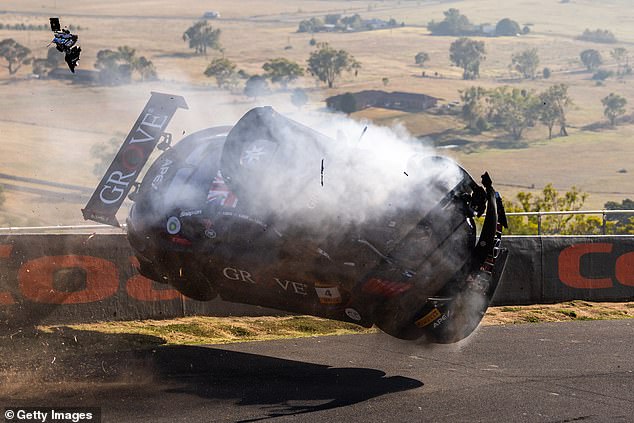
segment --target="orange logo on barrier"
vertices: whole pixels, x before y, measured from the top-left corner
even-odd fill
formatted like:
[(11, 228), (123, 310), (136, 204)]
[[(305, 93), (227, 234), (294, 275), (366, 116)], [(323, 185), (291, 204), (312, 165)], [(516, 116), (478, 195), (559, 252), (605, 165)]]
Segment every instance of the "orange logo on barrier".
[(629, 286), (634, 286), (634, 252), (629, 252), (622, 255), (618, 258), (616, 262), (615, 275), (617, 279), (621, 284)]
[[(102, 300), (111, 296), (116, 293), (119, 287), (119, 280), (118, 271), (112, 262), (104, 259), (90, 256), (81, 256), (70, 255), (66, 256), (46, 256), (31, 260), (22, 265), (18, 273), (18, 279), (21, 291), (25, 298), (35, 302), (53, 304), (71, 304), (88, 303)], [(85, 287), (81, 290), (69, 292), (58, 290), (55, 286), (55, 277), (58, 272), (66, 269), (80, 269), (85, 275)]]
[[(612, 288), (614, 285), (612, 277), (592, 278), (585, 277), (581, 274), (580, 265), (582, 257), (592, 254), (610, 254), (613, 250), (613, 243), (585, 243), (583, 244), (576, 244), (566, 248), (559, 253), (558, 264), (558, 275), (560, 280), (566, 285), (573, 288), (584, 289), (593, 289)], [(628, 252), (621, 255), (616, 259), (613, 276), (616, 281), (623, 285), (634, 286), (634, 252)], [(612, 276), (608, 274), (603, 276)]]
[[(113, 262), (99, 257), (87, 256), (67, 255), (63, 256), (45, 256), (27, 261), (20, 266), (17, 276), (19, 288), (24, 298), (37, 303), (54, 304), (76, 304), (96, 302), (106, 299), (116, 294), (119, 289), (119, 271)], [(126, 280), (125, 287), (127, 295), (138, 301), (167, 301), (184, 298), (177, 290), (169, 288), (161, 289), (155, 288), (153, 281), (141, 275), (135, 275)], [(62, 273), (70, 271), (74, 277), (74, 286), (67, 290), (61, 289), (58, 285), (59, 280), (70, 279)], [(10, 292), (0, 292), (0, 305), (8, 305), (15, 304), (15, 300)], [(0, 259), (10, 258), (13, 248), (12, 244), (0, 244)], [(139, 266), (136, 257), (132, 256), (129, 260), (133, 266)]]

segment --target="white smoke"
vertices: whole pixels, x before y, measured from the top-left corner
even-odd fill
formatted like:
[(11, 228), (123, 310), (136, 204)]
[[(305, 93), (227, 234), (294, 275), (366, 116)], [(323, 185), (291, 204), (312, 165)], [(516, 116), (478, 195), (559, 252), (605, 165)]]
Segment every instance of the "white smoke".
[[(382, 127), (366, 122), (359, 122), (340, 114), (314, 112), (291, 115), (293, 119), (326, 136), (322, 137), (309, 130), (305, 132), (283, 119), (274, 119), (270, 131), (280, 144), (275, 154), (279, 156), (250, 180), (250, 200), (261, 214), (275, 216), (281, 220), (312, 225), (322, 225), (329, 220), (337, 220), (339, 224), (361, 224), (416, 210), (423, 214), (437, 203), (461, 178), (459, 167), (448, 161), (434, 163), (424, 158), (436, 155), (432, 149), (424, 146), (401, 127), (392, 128)], [(245, 143), (260, 141), (246, 139)]]

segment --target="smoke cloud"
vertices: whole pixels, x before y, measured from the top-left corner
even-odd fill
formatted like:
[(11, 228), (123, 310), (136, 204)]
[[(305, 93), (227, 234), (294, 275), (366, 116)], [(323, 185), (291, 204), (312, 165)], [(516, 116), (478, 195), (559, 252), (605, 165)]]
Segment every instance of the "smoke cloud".
[(429, 160), (435, 153), (431, 148), (425, 147), (402, 128), (388, 128), (354, 120), (345, 116), (324, 113), (294, 114), (291, 121), (269, 108), (253, 110), (239, 122), (227, 139), (221, 165), (222, 171), (250, 204), (264, 216), (273, 216), (279, 221), (319, 226), (323, 230), (329, 220), (341, 225), (359, 225), (391, 218), (397, 220), (398, 215), (415, 210), (422, 216), (459, 182), (462, 176), (458, 166), (449, 161)]

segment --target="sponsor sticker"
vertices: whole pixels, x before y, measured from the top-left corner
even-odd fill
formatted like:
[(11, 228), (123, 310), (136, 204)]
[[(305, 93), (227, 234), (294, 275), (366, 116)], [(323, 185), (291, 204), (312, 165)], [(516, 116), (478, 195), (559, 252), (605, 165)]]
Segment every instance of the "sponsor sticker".
[(339, 290), (337, 286), (332, 285), (319, 284), (315, 286), (315, 290), (321, 304), (339, 304), (343, 301)]
[(202, 213), (202, 210), (198, 209), (200, 210), (191, 210), (183, 211), (180, 213), (180, 217), (190, 217), (203, 214)]
[(171, 216), (167, 221), (166, 228), (168, 233), (172, 235), (178, 234), (180, 232), (181, 228), (181, 223), (179, 219), (175, 216)]
[(437, 308), (435, 308), (432, 310), (424, 316), (415, 322), (416, 326), (421, 327), (425, 327), (427, 326), (437, 319), (441, 317), (442, 314), (440, 312)]
[(447, 314), (443, 314), (442, 317), (435, 321), (433, 327), (435, 329), (449, 319), (450, 316), (448, 312)]
[(362, 318), (358, 311), (352, 308), (346, 308), (345, 311), (346, 315), (351, 319), (356, 321), (360, 321), (363, 319)]
[(392, 297), (407, 291), (411, 288), (411, 284), (399, 282), (385, 280), (376, 278), (370, 278), (365, 284), (362, 289), (365, 293), (387, 297)]
[(151, 184), (151, 185), (154, 190), (158, 190), (160, 185), (162, 182), (165, 176), (169, 170), (171, 165), (173, 164), (173, 161), (169, 159), (165, 158), (162, 162), (161, 164), (159, 173), (156, 175)]

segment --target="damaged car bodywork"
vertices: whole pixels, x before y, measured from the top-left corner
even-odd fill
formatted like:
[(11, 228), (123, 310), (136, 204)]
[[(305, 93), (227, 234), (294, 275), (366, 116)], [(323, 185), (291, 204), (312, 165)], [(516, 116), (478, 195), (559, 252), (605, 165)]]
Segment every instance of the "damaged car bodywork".
[[(154, 93), (85, 209), (84, 218), (119, 226), (115, 214), (128, 194), (134, 202), (127, 220), (128, 239), (139, 260), (139, 272), (146, 277), (172, 286), (188, 297), (203, 301), (220, 296), (223, 300), (257, 305), (355, 323), (367, 327), (374, 325), (396, 338), (448, 344), (465, 338), (477, 327), (492, 298), (506, 262), (507, 250), (501, 247), (501, 228), (506, 225), (501, 199), (486, 172), (480, 184), (452, 160), (443, 157), (413, 155), (402, 166), (403, 171), (386, 186), (358, 182), (384, 170), (378, 161), (361, 148), (349, 148), (266, 107), (249, 110), (233, 127), (212, 127), (190, 134), (172, 146), (170, 137), (163, 132), (177, 108), (187, 108), (183, 97)], [(163, 152), (148, 169), (141, 183), (134, 182), (157, 144)], [(485, 216), (478, 237), (475, 220), (476, 216)], [(384, 190), (378, 202), (373, 187)], [(352, 171), (363, 174), (361, 180)]]

